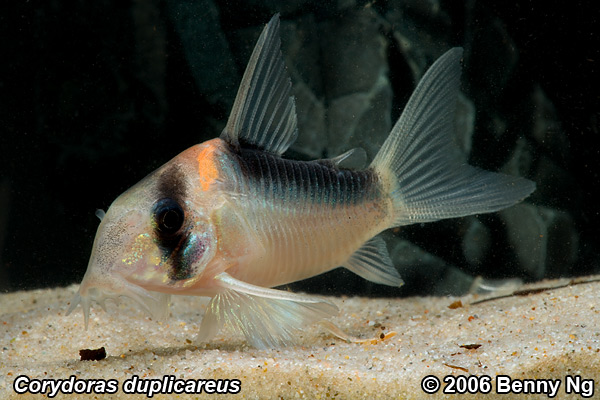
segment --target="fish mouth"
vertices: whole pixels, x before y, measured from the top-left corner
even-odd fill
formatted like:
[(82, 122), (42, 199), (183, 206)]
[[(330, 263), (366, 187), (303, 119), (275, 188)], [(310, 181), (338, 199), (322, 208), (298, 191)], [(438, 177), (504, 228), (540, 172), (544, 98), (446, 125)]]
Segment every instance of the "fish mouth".
[(75, 295), (66, 313), (68, 316), (80, 303), (82, 307), (86, 331), (89, 324), (90, 309), (93, 303), (97, 303), (107, 312), (106, 301), (111, 300), (119, 304), (123, 297), (131, 299), (138, 303), (145, 312), (153, 318), (164, 319), (168, 314), (169, 295), (158, 292), (150, 291), (128, 280), (128, 275), (143, 261), (137, 259), (130, 261), (131, 265), (120, 265), (121, 259), (120, 248), (130, 246), (139, 231), (147, 231), (143, 216), (138, 210), (123, 210), (119, 207), (111, 206), (101, 221), (94, 243), (87, 269), (78, 291)]
[(104, 311), (107, 313), (106, 300), (112, 300), (117, 303), (121, 302), (121, 298), (128, 298), (133, 300), (150, 316), (156, 319), (163, 320), (168, 316), (170, 295), (165, 293), (149, 291), (139, 286), (133, 284), (124, 280), (119, 280), (118, 290), (89, 285), (84, 279), (78, 291), (73, 298), (69, 307), (65, 315), (68, 316), (81, 303), (85, 325), (85, 329), (88, 330), (89, 322), (90, 309), (93, 302), (99, 304)]

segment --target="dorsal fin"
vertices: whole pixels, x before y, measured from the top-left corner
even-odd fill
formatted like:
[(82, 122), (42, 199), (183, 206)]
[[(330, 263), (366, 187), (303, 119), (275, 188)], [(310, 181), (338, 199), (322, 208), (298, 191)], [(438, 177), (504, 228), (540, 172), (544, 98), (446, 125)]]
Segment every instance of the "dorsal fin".
[(291, 94), (291, 81), (286, 69), (280, 48), (279, 25), (279, 14), (275, 14), (263, 30), (256, 44), (245, 71), (230, 115), (227, 124), (220, 137), (236, 147), (248, 145), (280, 155), (294, 142), (297, 136), (297, 122), (294, 98)]

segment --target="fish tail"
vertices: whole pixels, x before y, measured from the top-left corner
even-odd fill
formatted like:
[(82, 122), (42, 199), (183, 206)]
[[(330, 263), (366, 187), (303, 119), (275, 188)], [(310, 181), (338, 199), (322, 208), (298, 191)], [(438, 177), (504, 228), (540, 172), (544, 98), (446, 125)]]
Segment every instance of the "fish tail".
[(453, 125), (455, 108), (460, 85), (462, 48), (453, 48), (440, 57), (425, 74), (410, 98), (402, 114), (370, 166), (380, 177), (391, 199), (393, 212), (389, 227), (398, 226), (497, 211), (519, 202), (533, 192), (536, 184), (524, 178), (486, 171), (468, 165), (458, 155), (458, 148), (453, 142)]

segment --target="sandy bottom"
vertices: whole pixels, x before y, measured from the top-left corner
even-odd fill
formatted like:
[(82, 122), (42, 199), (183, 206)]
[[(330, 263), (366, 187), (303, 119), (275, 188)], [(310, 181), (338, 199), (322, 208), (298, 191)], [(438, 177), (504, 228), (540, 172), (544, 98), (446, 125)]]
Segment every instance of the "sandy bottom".
[[(318, 325), (307, 327), (301, 335), (297, 346), (270, 350), (258, 350), (248, 347), (241, 337), (223, 332), (208, 345), (196, 346), (193, 341), (207, 302), (202, 298), (174, 297), (170, 318), (162, 322), (152, 321), (131, 303), (109, 305), (109, 314), (96, 307), (92, 311), (89, 330), (84, 330), (80, 307), (74, 315), (63, 316), (77, 286), (0, 295), (0, 398), (49, 398), (54, 383), (63, 391), (90, 391), (67, 398), (88, 399), (115, 398), (147, 398), (145, 394), (134, 396), (127, 394), (135, 384), (141, 392), (178, 391), (178, 396), (154, 394), (153, 398), (191, 399), (229, 396), (215, 393), (226, 388), (237, 393), (235, 398), (383, 399), (456, 398), (456, 394), (444, 394), (443, 390), (480, 390), (470, 398), (549, 398), (547, 394), (509, 395), (496, 393), (511, 384), (518, 391), (519, 380), (532, 379), (523, 390), (549, 391), (550, 379), (560, 384), (555, 398), (584, 398), (594, 389), (593, 398), (600, 397), (596, 387), (600, 381), (600, 313), (598, 277), (589, 277), (592, 282), (473, 304), (477, 297), (384, 299), (332, 298), (342, 312), (332, 321), (349, 334), (364, 338), (386, 337), (366, 344), (346, 343), (330, 335)], [(79, 349), (106, 347), (107, 358), (99, 361), (80, 361)], [(440, 379), (442, 387), (435, 395), (426, 395), (421, 385), (429, 374)], [(35, 392), (46, 389), (45, 395), (27, 393), (17, 396), (14, 391), (15, 386)], [(553, 287), (566, 282), (540, 282), (535, 287)], [(424, 384), (433, 386), (436, 380), (428, 378)], [(463, 307), (448, 308), (458, 300)], [(56, 398), (68, 397), (59, 392)]]

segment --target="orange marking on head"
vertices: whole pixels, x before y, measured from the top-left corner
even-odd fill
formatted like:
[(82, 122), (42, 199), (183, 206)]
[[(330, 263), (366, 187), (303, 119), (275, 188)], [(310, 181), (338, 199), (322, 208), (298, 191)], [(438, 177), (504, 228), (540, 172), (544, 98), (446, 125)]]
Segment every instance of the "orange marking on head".
[(200, 185), (203, 191), (208, 191), (212, 183), (218, 178), (219, 174), (217, 166), (216, 154), (217, 146), (216, 144), (206, 143), (206, 147), (200, 151), (197, 157), (198, 163), (198, 168)]

